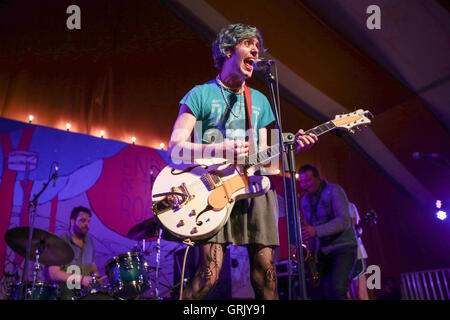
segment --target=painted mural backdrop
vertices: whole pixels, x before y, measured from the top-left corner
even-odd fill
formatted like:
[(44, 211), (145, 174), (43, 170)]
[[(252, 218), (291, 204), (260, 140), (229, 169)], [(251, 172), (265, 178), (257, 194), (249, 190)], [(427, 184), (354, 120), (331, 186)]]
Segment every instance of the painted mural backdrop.
[[(151, 207), (152, 171), (154, 178), (167, 163), (168, 159), (165, 151), (128, 144), (121, 142), (34, 125), (0, 118), (0, 298), (5, 298), (8, 287), (21, 279), (24, 258), (17, 254), (6, 244), (5, 233), (10, 229), (21, 226), (28, 226), (30, 222), (28, 203), (42, 188), (43, 184), (47, 182), (57, 163), (59, 169), (56, 184), (51, 183), (38, 199), (35, 221), (35, 227), (58, 235), (68, 231), (70, 213), (73, 208), (80, 205), (90, 208), (93, 214), (89, 233), (94, 239), (96, 250), (96, 262), (102, 276), (107, 261), (113, 257), (133, 250), (137, 242), (126, 237), (130, 229), (139, 223), (152, 217)], [(231, 258), (240, 263), (234, 263), (231, 273), (233, 284), (233, 297), (252, 298), (253, 294), (248, 277), (249, 272), (247, 253), (245, 248), (230, 246)], [(174, 271), (174, 249), (183, 250), (185, 246), (175, 242), (161, 240), (160, 267), (158, 292), (165, 297), (170, 297), (170, 292), (167, 288), (173, 285)], [(150, 266), (156, 266), (156, 241), (146, 241), (147, 253), (146, 258)], [(42, 271), (38, 280), (45, 281), (45, 275)], [(148, 290), (148, 295), (153, 295), (152, 290)]]

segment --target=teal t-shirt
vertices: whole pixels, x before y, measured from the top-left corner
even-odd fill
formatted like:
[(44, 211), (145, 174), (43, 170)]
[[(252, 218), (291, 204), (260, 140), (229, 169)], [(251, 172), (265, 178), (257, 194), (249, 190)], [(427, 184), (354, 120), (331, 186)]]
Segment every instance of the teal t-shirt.
[[(224, 93), (233, 113), (228, 108), (223, 96), (220, 86), (214, 79), (201, 85), (197, 85), (186, 94), (180, 101), (180, 105), (184, 104), (188, 106), (197, 120), (194, 129), (194, 143), (218, 143), (226, 139), (230, 140), (234, 139), (245, 140), (246, 136), (246, 108), (244, 96), (238, 95), (229, 91), (224, 88)], [(265, 127), (275, 120), (273, 113), (268, 100), (262, 93), (255, 89), (251, 89), (252, 117), (252, 125), (256, 152), (259, 140), (258, 130)]]

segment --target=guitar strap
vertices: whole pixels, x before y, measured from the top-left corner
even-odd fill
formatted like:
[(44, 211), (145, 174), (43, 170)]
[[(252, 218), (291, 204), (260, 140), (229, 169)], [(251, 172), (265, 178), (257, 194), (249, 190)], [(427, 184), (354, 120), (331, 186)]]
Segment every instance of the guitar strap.
[(253, 134), (251, 117), (252, 113), (251, 94), (251, 90), (245, 83), (244, 86), (244, 92), (245, 100), (247, 115), (247, 129), (249, 133), (249, 140), (248, 138), (249, 146), (249, 155), (253, 155), (255, 152), (254, 136)]

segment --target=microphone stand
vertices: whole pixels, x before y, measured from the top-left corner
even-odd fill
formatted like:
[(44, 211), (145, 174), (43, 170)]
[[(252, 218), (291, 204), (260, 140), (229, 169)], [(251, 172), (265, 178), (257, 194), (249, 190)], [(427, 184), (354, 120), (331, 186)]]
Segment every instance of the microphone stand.
[[(286, 180), (284, 175), (285, 171), (290, 173), (290, 191), (291, 197), (290, 202), (295, 222), (295, 230), (297, 253), (297, 264), (299, 268), (298, 273), (299, 293), (299, 297), (302, 301), (307, 299), (304, 267), (301, 229), (299, 221), (299, 212), (296, 183), (295, 177), (296, 173), (294, 146), (296, 139), (295, 134), (289, 133), (283, 133), (282, 128), (280, 104), (276, 63), (274, 62), (266, 65), (266, 78), (268, 83), (272, 105), (276, 120), (276, 124), (278, 131), (278, 137), (280, 149), (280, 154), (282, 157), (283, 185), (285, 197), (286, 219), (287, 228), (288, 246), (288, 299), (292, 300), (292, 263), (290, 255), (291, 247), (289, 229), (289, 209), (288, 192)], [(271, 64), (275, 66), (275, 76), (271, 73), (270, 68)], [(276, 82), (276, 91), (275, 93), (274, 82)]]
[[(57, 173), (57, 168), (54, 173), (50, 176), (48, 180), (43, 186), (41, 190), (37, 194), (33, 195), (33, 199), (29, 202), (28, 207), (28, 213), (30, 217), (30, 209), (31, 211), (31, 216), (29, 228), (29, 234), (27, 240), (25, 255), (24, 266), (22, 274), (21, 286), (19, 298), (20, 300), (23, 296), (23, 300), (27, 300), (26, 294), (26, 290), (28, 282), (26, 275), (28, 267), (28, 263), (30, 259), (31, 248), (36, 214), (37, 204), (38, 199), (42, 194), (48, 186), (51, 181), (54, 180), (56, 181)], [(36, 252), (36, 260), (39, 266), (38, 258), (41, 252), (39, 247)], [(36, 279), (36, 268), (33, 280), (32, 290), (34, 290), (35, 283)], [(33, 291), (30, 293), (33, 295)]]

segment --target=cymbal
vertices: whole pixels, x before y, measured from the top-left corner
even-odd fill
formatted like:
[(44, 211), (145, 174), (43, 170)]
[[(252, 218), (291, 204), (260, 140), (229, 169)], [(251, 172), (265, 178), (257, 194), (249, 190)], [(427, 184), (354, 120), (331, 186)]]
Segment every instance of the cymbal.
[(133, 240), (139, 241), (150, 238), (158, 237), (161, 226), (159, 222), (157, 221), (155, 217), (154, 217), (147, 219), (136, 225), (131, 229), (129, 231), (127, 235), (127, 237)]
[(147, 219), (136, 225), (131, 229), (129, 231), (127, 235), (128, 238), (133, 240), (140, 241), (145, 239), (156, 240), (159, 235), (160, 229), (163, 229), (161, 236), (162, 239), (169, 241), (178, 241), (176, 242), (183, 241), (169, 233), (155, 217), (151, 218)]
[[(39, 257), (39, 263), (46, 265), (63, 265), (72, 261), (74, 257), (74, 253), (70, 245), (56, 235), (34, 227), (33, 231), (33, 235), (31, 243), (30, 259), (35, 260), (36, 256), (36, 249), (40, 248), (41, 250)], [(17, 227), (7, 231), (5, 235), (5, 239), (7, 243), (14, 251), (23, 256), (26, 256), (26, 249), (30, 228), (28, 227)]]

